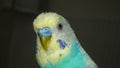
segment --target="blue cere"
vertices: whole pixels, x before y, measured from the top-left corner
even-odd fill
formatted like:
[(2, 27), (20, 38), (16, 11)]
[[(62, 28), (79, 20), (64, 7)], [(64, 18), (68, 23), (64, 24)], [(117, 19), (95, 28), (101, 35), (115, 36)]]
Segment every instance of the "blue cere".
[(50, 36), (52, 33), (50, 28), (47, 27), (39, 30), (37, 31), (39, 32), (37, 32), (39, 36), (41, 35)]
[(57, 42), (59, 42), (61, 50), (62, 49), (63, 49), (67, 46), (66, 42), (60, 39), (58, 39)]

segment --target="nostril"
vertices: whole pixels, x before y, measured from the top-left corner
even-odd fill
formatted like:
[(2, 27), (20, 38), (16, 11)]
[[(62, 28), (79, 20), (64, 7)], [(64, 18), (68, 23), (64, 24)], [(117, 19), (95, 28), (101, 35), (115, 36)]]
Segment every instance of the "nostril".
[(51, 29), (47, 27), (43, 29), (43, 34), (47, 36), (50, 36), (51, 34)]

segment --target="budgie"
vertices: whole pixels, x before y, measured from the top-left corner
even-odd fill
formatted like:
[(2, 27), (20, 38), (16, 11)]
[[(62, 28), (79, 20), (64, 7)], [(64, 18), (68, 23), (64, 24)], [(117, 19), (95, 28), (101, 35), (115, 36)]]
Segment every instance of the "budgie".
[(36, 48), (36, 58), (38, 63), (41, 68), (98, 68), (98, 67), (85, 51), (82, 47), (72, 29), (70, 25), (66, 19), (62, 16), (56, 13), (52, 12), (45, 12), (47, 13), (42, 13), (34, 20), (33, 24), (34, 30), (36, 34), (37, 38), (36, 36), (36, 43), (37, 41)]

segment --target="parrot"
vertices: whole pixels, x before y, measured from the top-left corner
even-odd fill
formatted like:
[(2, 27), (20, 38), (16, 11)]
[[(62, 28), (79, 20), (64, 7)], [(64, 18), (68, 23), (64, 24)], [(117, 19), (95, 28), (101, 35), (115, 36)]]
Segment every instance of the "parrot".
[(69, 23), (66, 19), (67, 18), (65, 18), (59, 14), (54, 12), (44, 12), (40, 14), (39, 14), (33, 22), (33, 28), (35, 32), (36, 36), (36, 54), (35, 52), (37, 62), (39, 67), (42, 68), (98, 68), (97, 64), (95, 63), (83, 48), (79, 41), (78, 40), (75, 34), (75, 33), (71, 27)]

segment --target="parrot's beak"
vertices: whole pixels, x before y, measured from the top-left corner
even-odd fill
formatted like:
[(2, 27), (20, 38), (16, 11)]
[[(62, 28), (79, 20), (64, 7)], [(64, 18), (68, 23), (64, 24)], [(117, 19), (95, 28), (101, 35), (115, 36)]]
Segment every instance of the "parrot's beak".
[(47, 52), (49, 45), (49, 44), (51, 40), (52, 33), (50, 29), (50, 28), (47, 27), (39, 30), (38, 31), (38, 35), (41, 43), (43, 47)]
[(48, 49), (48, 45), (50, 42), (51, 36), (40, 36), (39, 38), (41, 43), (43, 47), (47, 52)]

